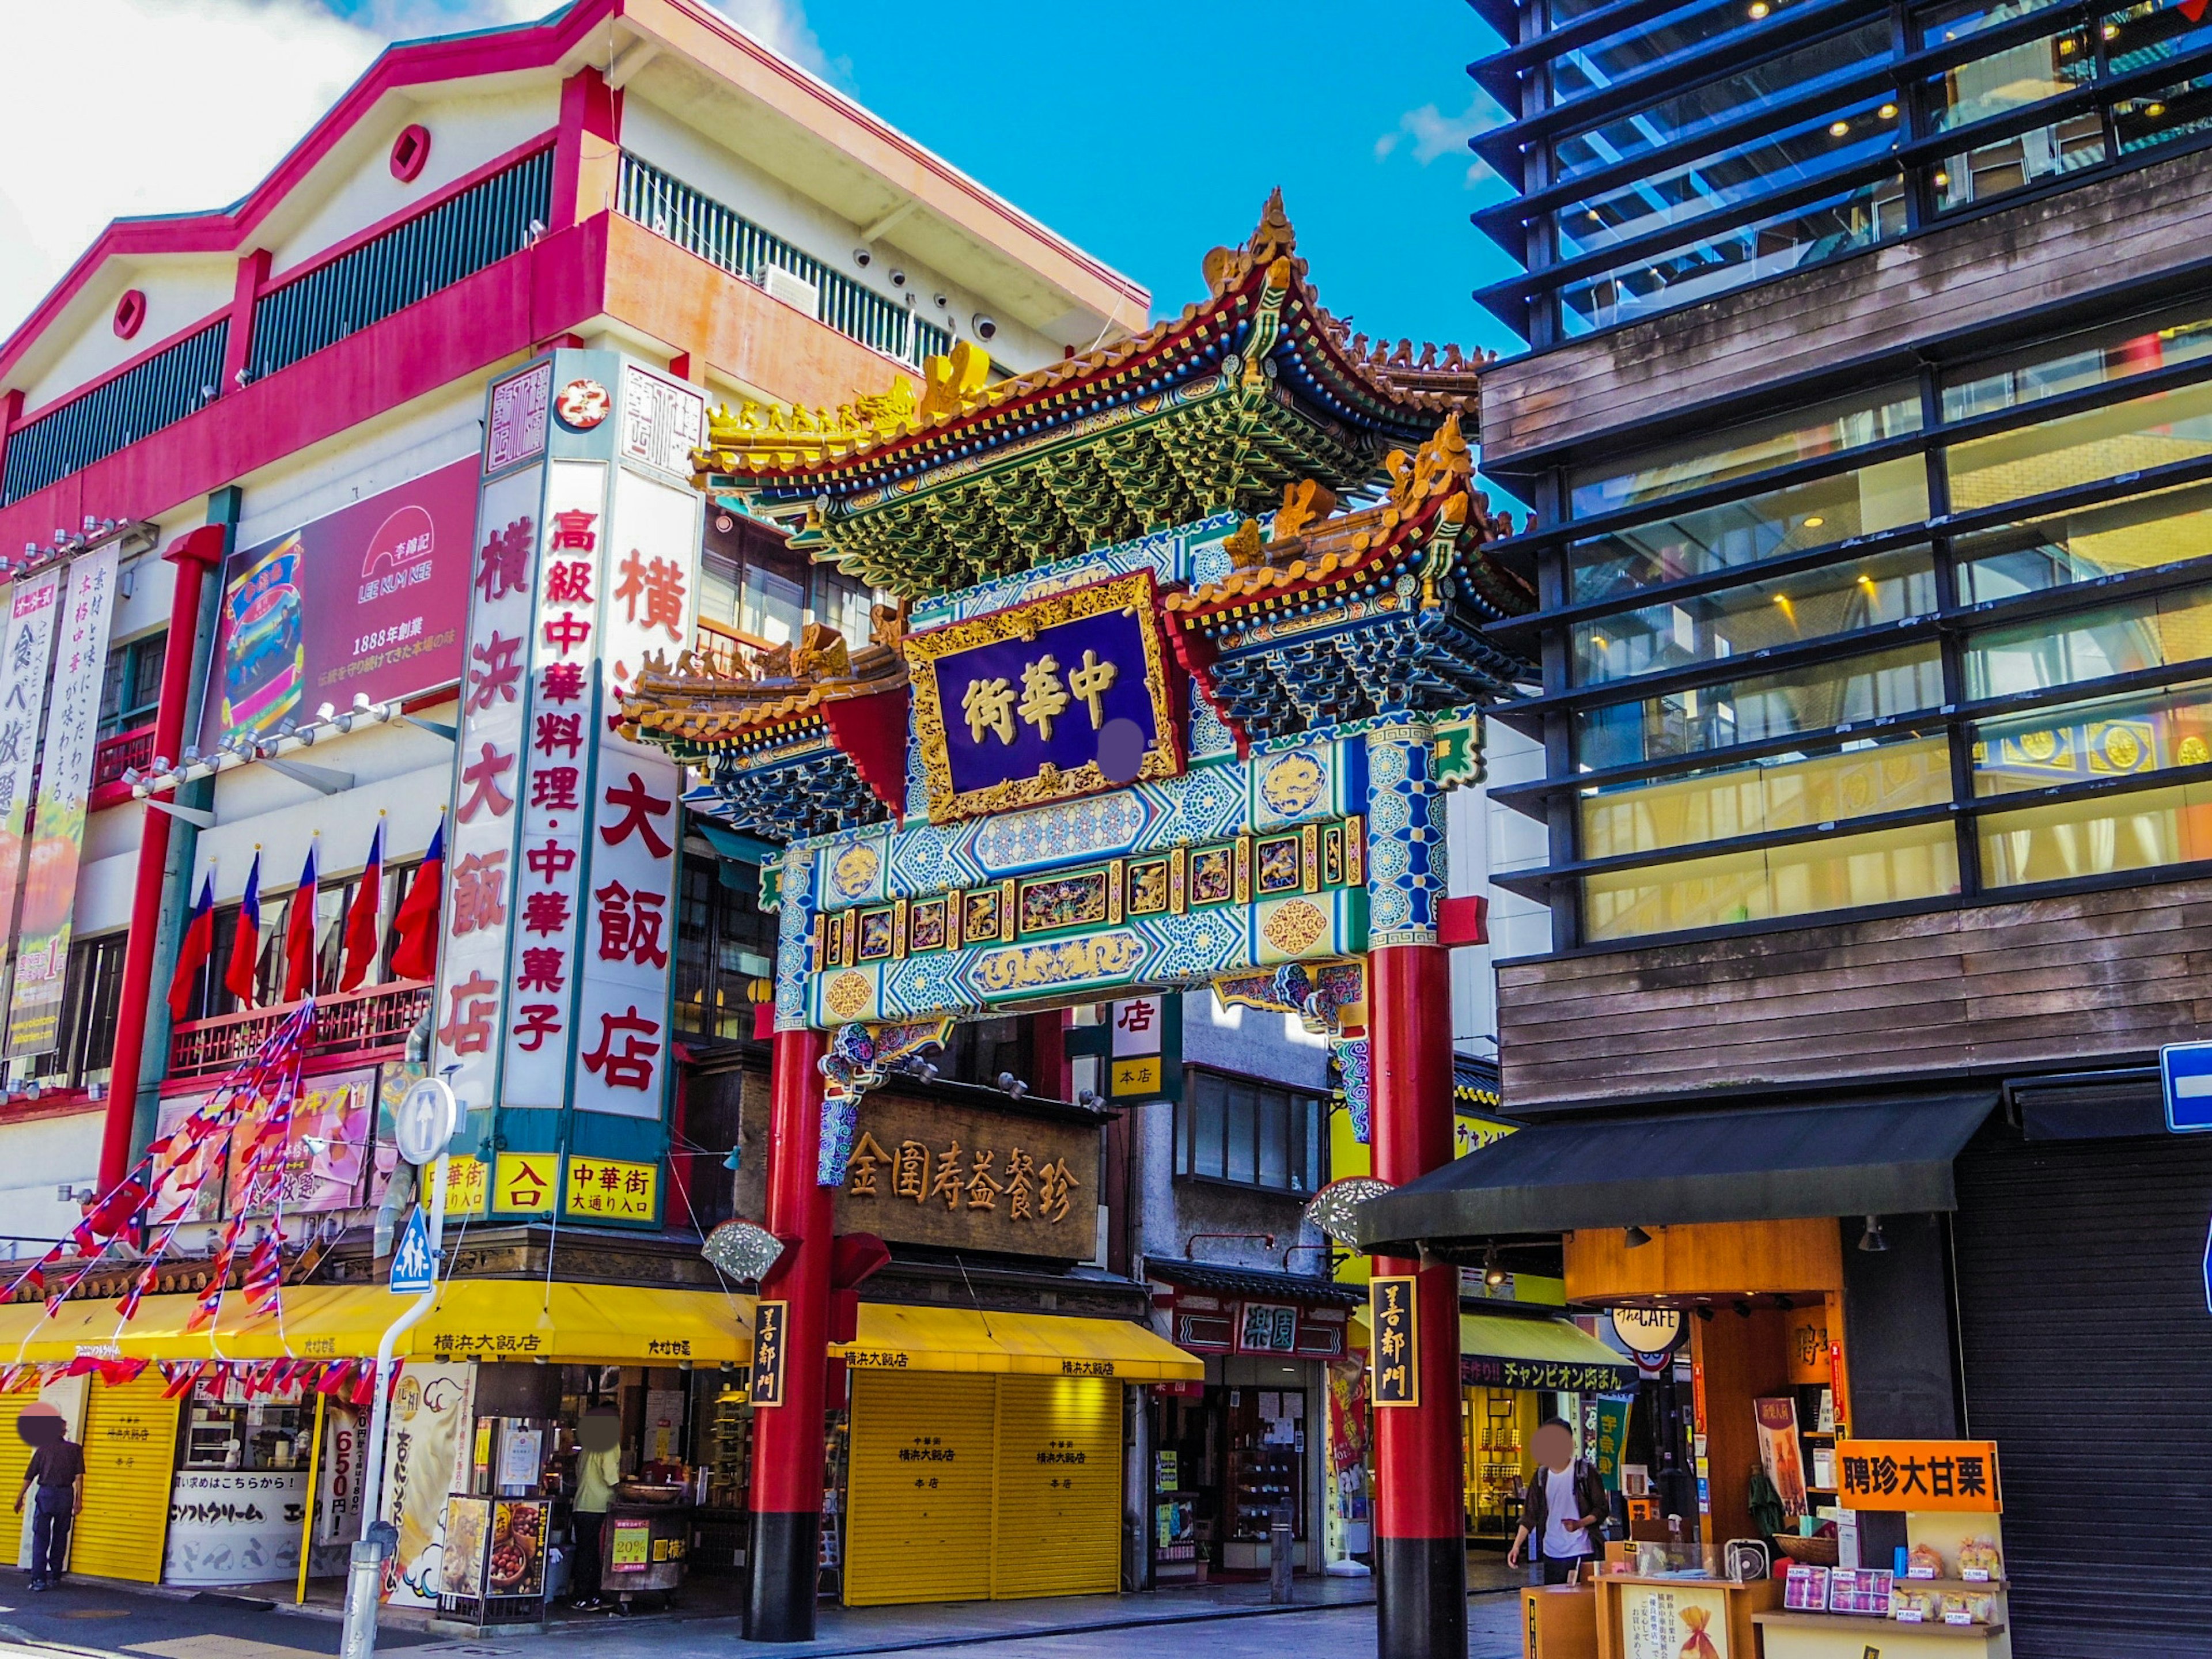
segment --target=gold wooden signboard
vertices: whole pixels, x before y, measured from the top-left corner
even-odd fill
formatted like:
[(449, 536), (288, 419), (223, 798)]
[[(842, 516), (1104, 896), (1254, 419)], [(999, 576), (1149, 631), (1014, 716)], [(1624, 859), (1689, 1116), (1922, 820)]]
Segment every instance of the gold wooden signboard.
[(882, 1091), (864, 1097), (848, 1174), (836, 1201), (837, 1231), (872, 1232), (890, 1242), (1085, 1261), (1097, 1255), (1098, 1130), (1081, 1121)]

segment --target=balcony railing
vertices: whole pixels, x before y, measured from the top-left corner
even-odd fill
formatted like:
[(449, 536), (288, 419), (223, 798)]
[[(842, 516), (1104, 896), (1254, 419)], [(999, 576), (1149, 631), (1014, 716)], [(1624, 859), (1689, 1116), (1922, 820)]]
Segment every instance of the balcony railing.
[(228, 320), (226, 316), (131, 368), (15, 429), (7, 439), (4, 474), (0, 474), (0, 505), (12, 504), (196, 411), (217, 395), (227, 348)]
[[(315, 1033), (307, 1052), (312, 1058), (399, 1047), (430, 1003), (432, 987), (417, 981), (401, 981), (320, 999), (316, 1008)], [(199, 1076), (225, 1072), (249, 1055), (290, 1012), (291, 1004), (209, 1018), (175, 1026), (171, 1036), (170, 1077)]]
[(255, 302), (250, 374), (258, 380), (359, 331), (527, 246), (533, 221), (542, 226), (550, 218), (553, 154), (549, 149), (529, 156), (330, 261), (261, 295)]
[(811, 256), (687, 184), (627, 152), (622, 155), (616, 210), (720, 268), (750, 281), (760, 282), (764, 267), (775, 266), (816, 287), (816, 319), (886, 356), (918, 366), (926, 356), (950, 352), (953, 337), (951, 331), (924, 320)]
[(106, 787), (119, 784), (125, 769), (147, 770), (154, 757), (155, 726), (150, 723), (139, 727), (114, 733), (99, 741), (94, 752), (92, 787), (96, 792)]

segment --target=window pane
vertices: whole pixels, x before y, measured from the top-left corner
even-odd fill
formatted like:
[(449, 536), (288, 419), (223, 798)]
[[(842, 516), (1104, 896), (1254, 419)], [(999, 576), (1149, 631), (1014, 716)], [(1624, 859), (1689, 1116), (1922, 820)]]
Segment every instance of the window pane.
[(1698, 860), (1584, 879), (1585, 927), (1593, 941), (1925, 898), (1958, 891), (1956, 837), (1948, 822)]
[(2107, 158), (2101, 117), (2094, 111), (1948, 157), (1934, 175), (1939, 211), (1949, 211), (1996, 198), (2043, 179), (2102, 163)]
[(1929, 510), (1924, 460), (1915, 455), (1747, 496), (1741, 500), (1638, 525), (1572, 544), (1569, 550), (1573, 603), (1590, 603), (1670, 580), (1746, 566), (1925, 520)]
[(1636, 455), (1626, 464), (1616, 459), (1579, 470), (1570, 475), (1570, 510), (1575, 517), (1593, 516), (1747, 475), (1917, 432), (1921, 428), (1919, 392), (1910, 386), (1887, 387), (1776, 419), (1748, 422), (1697, 439)]
[(1989, 817), (1981, 822), (1979, 841), (1984, 884), (1993, 888), (2112, 873), (2212, 858), (2212, 785), (2201, 782), (2083, 800), (2069, 801)]
[(1924, 46), (1961, 38), (2024, 17), (2055, 3), (2057, 0), (1952, 0), (1952, 3), (1938, 6), (1923, 14), (1920, 25), (1921, 41)]
[(1565, 179), (1675, 142), (1762, 108), (1803, 96), (1889, 57), (1888, 27), (1886, 19), (1783, 55), (1760, 65), (1635, 110), (1625, 112), (1595, 128), (1562, 138), (1553, 146), (1558, 178)]
[(1190, 1168), (1192, 1174), (1220, 1177), (1226, 1172), (1224, 1152), (1224, 1088), (1219, 1079), (1200, 1073), (1194, 1079), (1197, 1086), (1194, 1091), (1194, 1140)]
[(2118, 573), (2151, 568), (2212, 552), (2212, 484), (2169, 490), (1978, 533), (1955, 544), (1962, 600), (1974, 604), (2060, 587)]
[(1258, 1179), (1261, 1185), (1286, 1188), (1291, 1183), (1289, 1114), (1291, 1105), (1288, 1097), (1277, 1091), (1258, 1091), (1257, 1102), (1261, 1129)]
[(1946, 132), (2062, 94), (2095, 78), (2095, 62), (2087, 29), (2079, 27), (2016, 45), (1952, 69), (1928, 82), (1931, 131)]
[(2212, 380), (2142, 397), (1952, 447), (1943, 453), (1951, 477), (1954, 509), (1968, 510), (2212, 454)]
[(1255, 1156), (1258, 1136), (1258, 1112), (1257, 1092), (1250, 1085), (1232, 1082), (1226, 1086), (1226, 1131), (1227, 1141), (1226, 1178), (1251, 1183), (1255, 1178)]
[(749, 565), (744, 573), (738, 621), (738, 630), (775, 646), (796, 639), (801, 625), (806, 592), (800, 583), (760, 567)]
[(1618, 786), (1585, 795), (1581, 804), (1583, 857), (1599, 860), (1943, 804), (1952, 799), (1948, 746), (1945, 737), (1914, 735), (1878, 744), (1863, 741), (1824, 755), (1788, 754), (1662, 781)]
[(1588, 770), (1711, 751), (1938, 707), (1943, 702), (1939, 647), (1933, 642), (1850, 659), (1576, 712), (1574, 720), (1576, 758)]
[(1964, 659), (1966, 695), (1975, 700), (2046, 690), (2080, 682), (2212, 657), (2212, 587), (2197, 587), (1970, 636)]
[[(1553, 63), (1553, 94), (1554, 105), (1595, 91), (1740, 29), (1747, 33), (1755, 26), (1741, 0), (1721, 0), (1721, 3), (1694, 5), (1674, 10), (1652, 21), (1628, 25), (1559, 55)], [(1772, 0), (1769, 10), (1759, 13), (1759, 21), (1784, 8), (1784, 0)]]
[(2179, 0), (2142, 0), (2138, 3), (2104, 15), (2100, 26), (2104, 40), (2108, 77), (2127, 75), (2197, 52), (2212, 41), (2212, 18), (2203, 8)]
[(2212, 762), (2212, 680), (2201, 680), (2180, 686), (2045, 708), (1976, 725), (1972, 750), (1975, 794), (1986, 797), (2094, 779), (2142, 774)]
[(1955, 421), (2212, 356), (2212, 319), (2185, 316), (2157, 323), (2138, 320), (2079, 332), (2006, 356), (1961, 373), (1945, 386), (1942, 400), (1945, 420)]
[(2121, 100), (2110, 107), (2123, 156), (2141, 154), (2172, 143), (2212, 132), (2212, 76), (2200, 76), (2161, 87), (2150, 94)]
[(1561, 328), (1571, 337), (1667, 308), (1696, 302), (1746, 284), (1868, 246), (1905, 228), (1902, 179), (1893, 174), (1812, 204), (1722, 231), (1567, 285), (1560, 290)]
[(1934, 611), (1936, 603), (1932, 556), (1925, 548), (1914, 548), (1788, 578), (1777, 579), (1578, 623), (1572, 631), (1572, 671), (1577, 684), (1600, 684), (1887, 624)]

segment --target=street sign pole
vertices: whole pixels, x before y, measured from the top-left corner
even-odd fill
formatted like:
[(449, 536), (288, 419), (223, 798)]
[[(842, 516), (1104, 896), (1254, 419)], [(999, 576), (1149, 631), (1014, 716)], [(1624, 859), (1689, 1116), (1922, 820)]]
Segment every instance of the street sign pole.
[(396, 1117), (400, 1152), (417, 1167), (434, 1158), (428, 1227), (430, 1280), (381, 1334), (374, 1363), (372, 1416), (362, 1480), (364, 1533), (351, 1550), (340, 1659), (372, 1659), (375, 1647), (383, 1564), (397, 1545), (396, 1528), (382, 1519), (381, 1485), (387, 1424), (389, 1383), (393, 1354), (398, 1338), (428, 1313), (437, 1297), (449, 1160), (447, 1149), (457, 1123), (457, 1108), (450, 1087), (439, 1079), (426, 1079), (413, 1086)]

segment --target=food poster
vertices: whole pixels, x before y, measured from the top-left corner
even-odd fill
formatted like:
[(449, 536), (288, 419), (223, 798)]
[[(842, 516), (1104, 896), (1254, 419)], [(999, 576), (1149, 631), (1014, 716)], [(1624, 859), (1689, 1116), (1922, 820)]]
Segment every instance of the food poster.
[[(191, 1221), (212, 1221), (222, 1216), (225, 1184), (223, 1173), (231, 1133), (227, 1132), (209, 1136), (184, 1157), (161, 1160), (156, 1166), (155, 1184), (149, 1214), (157, 1221), (164, 1219), (191, 1193), (193, 1200), (182, 1218)], [(213, 1097), (208, 1094), (190, 1094), (163, 1097), (159, 1104), (156, 1118), (156, 1138), (168, 1136)]]
[(499, 1499), (490, 1503), (491, 1519), (489, 1594), (498, 1596), (543, 1596), (544, 1587), (548, 1506), (540, 1500)]
[(489, 1499), (464, 1495), (451, 1495), (447, 1499), (444, 1522), (444, 1541), (440, 1553), (439, 1589), (445, 1596), (472, 1598), (481, 1595), (489, 1528)]
[(466, 1480), (475, 1367), (471, 1363), (409, 1363), (393, 1394), (388, 1424), (383, 1516), (398, 1529), (398, 1547), (386, 1567), (386, 1600), (397, 1606), (434, 1606), (441, 1582), (447, 1495)]
[(352, 1207), (360, 1202), (378, 1091), (378, 1068), (374, 1066), (304, 1079), (278, 1160), (252, 1193), (246, 1190), (247, 1173), (262, 1148), (264, 1121), (254, 1117), (233, 1139), (226, 1188), (227, 1214), (266, 1213), (278, 1207), (291, 1214)]
[(1753, 1659), (1750, 1655), (1732, 1655), (1729, 1650), (1726, 1589), (1686, 1581), (1678, 1585), (1624, 1585), (1620, 1590), (1625, 1659)]
[(1785, 1516), (1794, 1519), (1808, 1514), (1808, 1490), (1800, 1445), (1795, 1399), (1785, 1397), (1759, 1398), (1754, 1401), (1761, 1466), (1778, 1494)]

